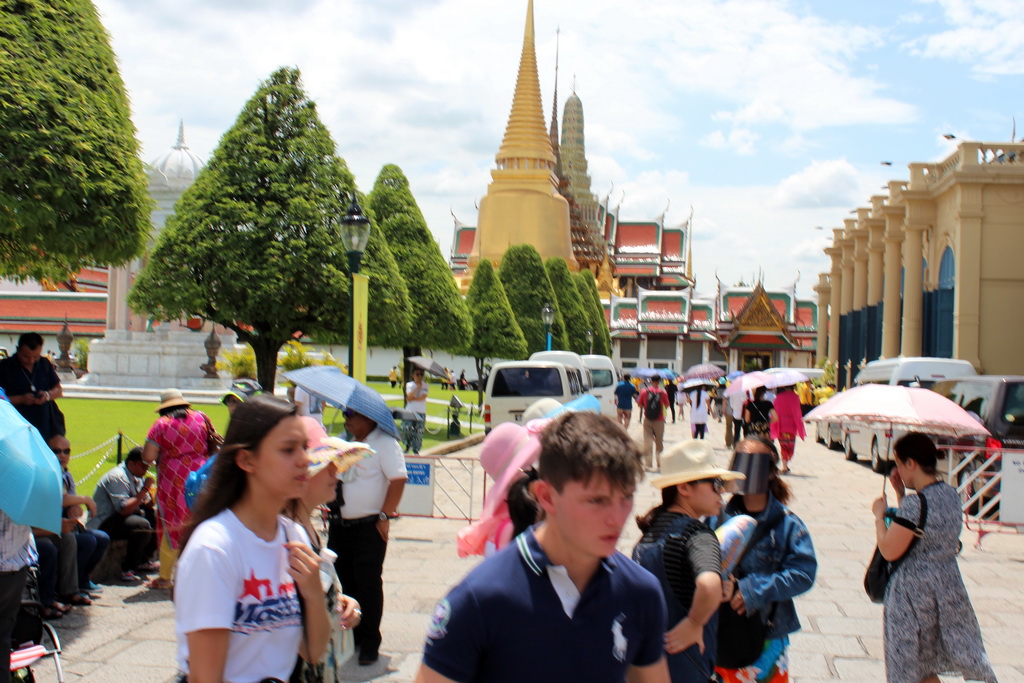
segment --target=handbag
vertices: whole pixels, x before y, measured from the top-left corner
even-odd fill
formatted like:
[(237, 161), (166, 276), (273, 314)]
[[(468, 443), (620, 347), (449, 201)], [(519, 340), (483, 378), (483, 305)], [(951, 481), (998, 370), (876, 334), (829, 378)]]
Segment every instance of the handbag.
[(913, 547), (923, 535), (927, 516), (927, 500), (924, 496), (919, 494), (921, 509), (920, 525), (915, 525), (911, 522), (896, 517), (893, 522), (910, 529), (914, 533), (914, 537), (904, 554), (892, 562), (884, 558), (876, 545), (875, 549), (865, 574), (864, 587), (866, 593), (873, 603), (883, 603), (887, 586), (890, 579)]
[[(776, 607), (774, 602), (766, 620), (759, 613), (738, 614), (728, 602), (719, 608), (718, 639), (718, 648), (716, 658), (716, 665), (729, 669), (741, 669), (754, 663), (760, 656), (772, 624)], [(747, 553), (781, 521), (787, 513), (781, 511), (758, 526), (748, 543), (734, 565), (738, 570)]]

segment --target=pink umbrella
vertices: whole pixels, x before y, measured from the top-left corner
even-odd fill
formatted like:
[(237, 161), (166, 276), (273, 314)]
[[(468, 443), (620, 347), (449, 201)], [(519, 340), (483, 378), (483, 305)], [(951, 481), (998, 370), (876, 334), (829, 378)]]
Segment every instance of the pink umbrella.
[(733, 380), (725, 392), (725, 396), (731, 396), (740, 393), (745, 393), (767, 384), (771, 378), (771, 376), (761, 371), (753, 371), (745, 374)]
[(928, 389), (878, 384), (865, 384), (837, 394), (807, 414), (804, 419), (812, 421), (854, 422), (869, 428), (881, 429), (896, 426), (908, 428), (934, 435), (956, 437), (972, 435), (990, 435), (989, 431), (975, 418), (954, 402)]
[(714, 380), (725, 375), (725, 370), (711, 363), (702, 363), (689, 367), (684, 374), (684, 378), (688, 380), (693, 379), (699, 379)]

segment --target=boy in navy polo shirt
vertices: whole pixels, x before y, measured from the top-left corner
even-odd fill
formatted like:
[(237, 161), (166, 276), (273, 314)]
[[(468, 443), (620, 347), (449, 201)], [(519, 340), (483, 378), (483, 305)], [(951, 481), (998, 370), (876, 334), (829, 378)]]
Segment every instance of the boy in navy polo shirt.
[(619, 425), (594, 413), (568, 413), (556, 419), (542, 432), (538, 479), (533, 492), (545, 514), (544, 521), (520, 535), (517, 540), (475, 568), (435, 609), (417, 682), (588, 681), (669, 683), (664, 650), (667, 611), (657, 579), (614, 549), (633, 508), (633, 491), (643, 472), (637, 447)]

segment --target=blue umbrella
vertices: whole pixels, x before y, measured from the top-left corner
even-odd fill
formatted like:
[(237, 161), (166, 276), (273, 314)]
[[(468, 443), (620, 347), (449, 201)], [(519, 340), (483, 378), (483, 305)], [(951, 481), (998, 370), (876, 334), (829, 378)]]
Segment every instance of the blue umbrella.
[(544, 417), (553, 418), (558, 416), (566, 412), (592, 412), (600, 414), (600, 401), (592, 395), (585, 394), (546, 413)]
[(310, 366), (282, 374), (287, 379), (319, 399), (338, 408), (350, 409), (373, 420), (382, 431), (399, 440), (400, 436), (392, 412), (378, 392), (342, 372), (337, 366)]
[(8, 401), (0, 401), (0, 507), (15, 523), (37, 527), (60, 534), (61, 530), (61, 509), (62, 495), (61, 472), (58, 460), (35, 427), (26, 421)]
[(726, 375), (726, 379), (731, 381), (745, 374), (744, 371), (739, 370), (735, 370), (730, 372)]

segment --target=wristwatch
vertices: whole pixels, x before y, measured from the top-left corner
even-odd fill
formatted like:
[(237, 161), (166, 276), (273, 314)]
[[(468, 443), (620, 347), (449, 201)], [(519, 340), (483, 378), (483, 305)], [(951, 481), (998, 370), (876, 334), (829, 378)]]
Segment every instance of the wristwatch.
[(380, 521), (385, 521), (398, 519), (399, 515), (397, 513), (393, 515), (389, 515), (383, 511), (378, 512), (378, 517)]

